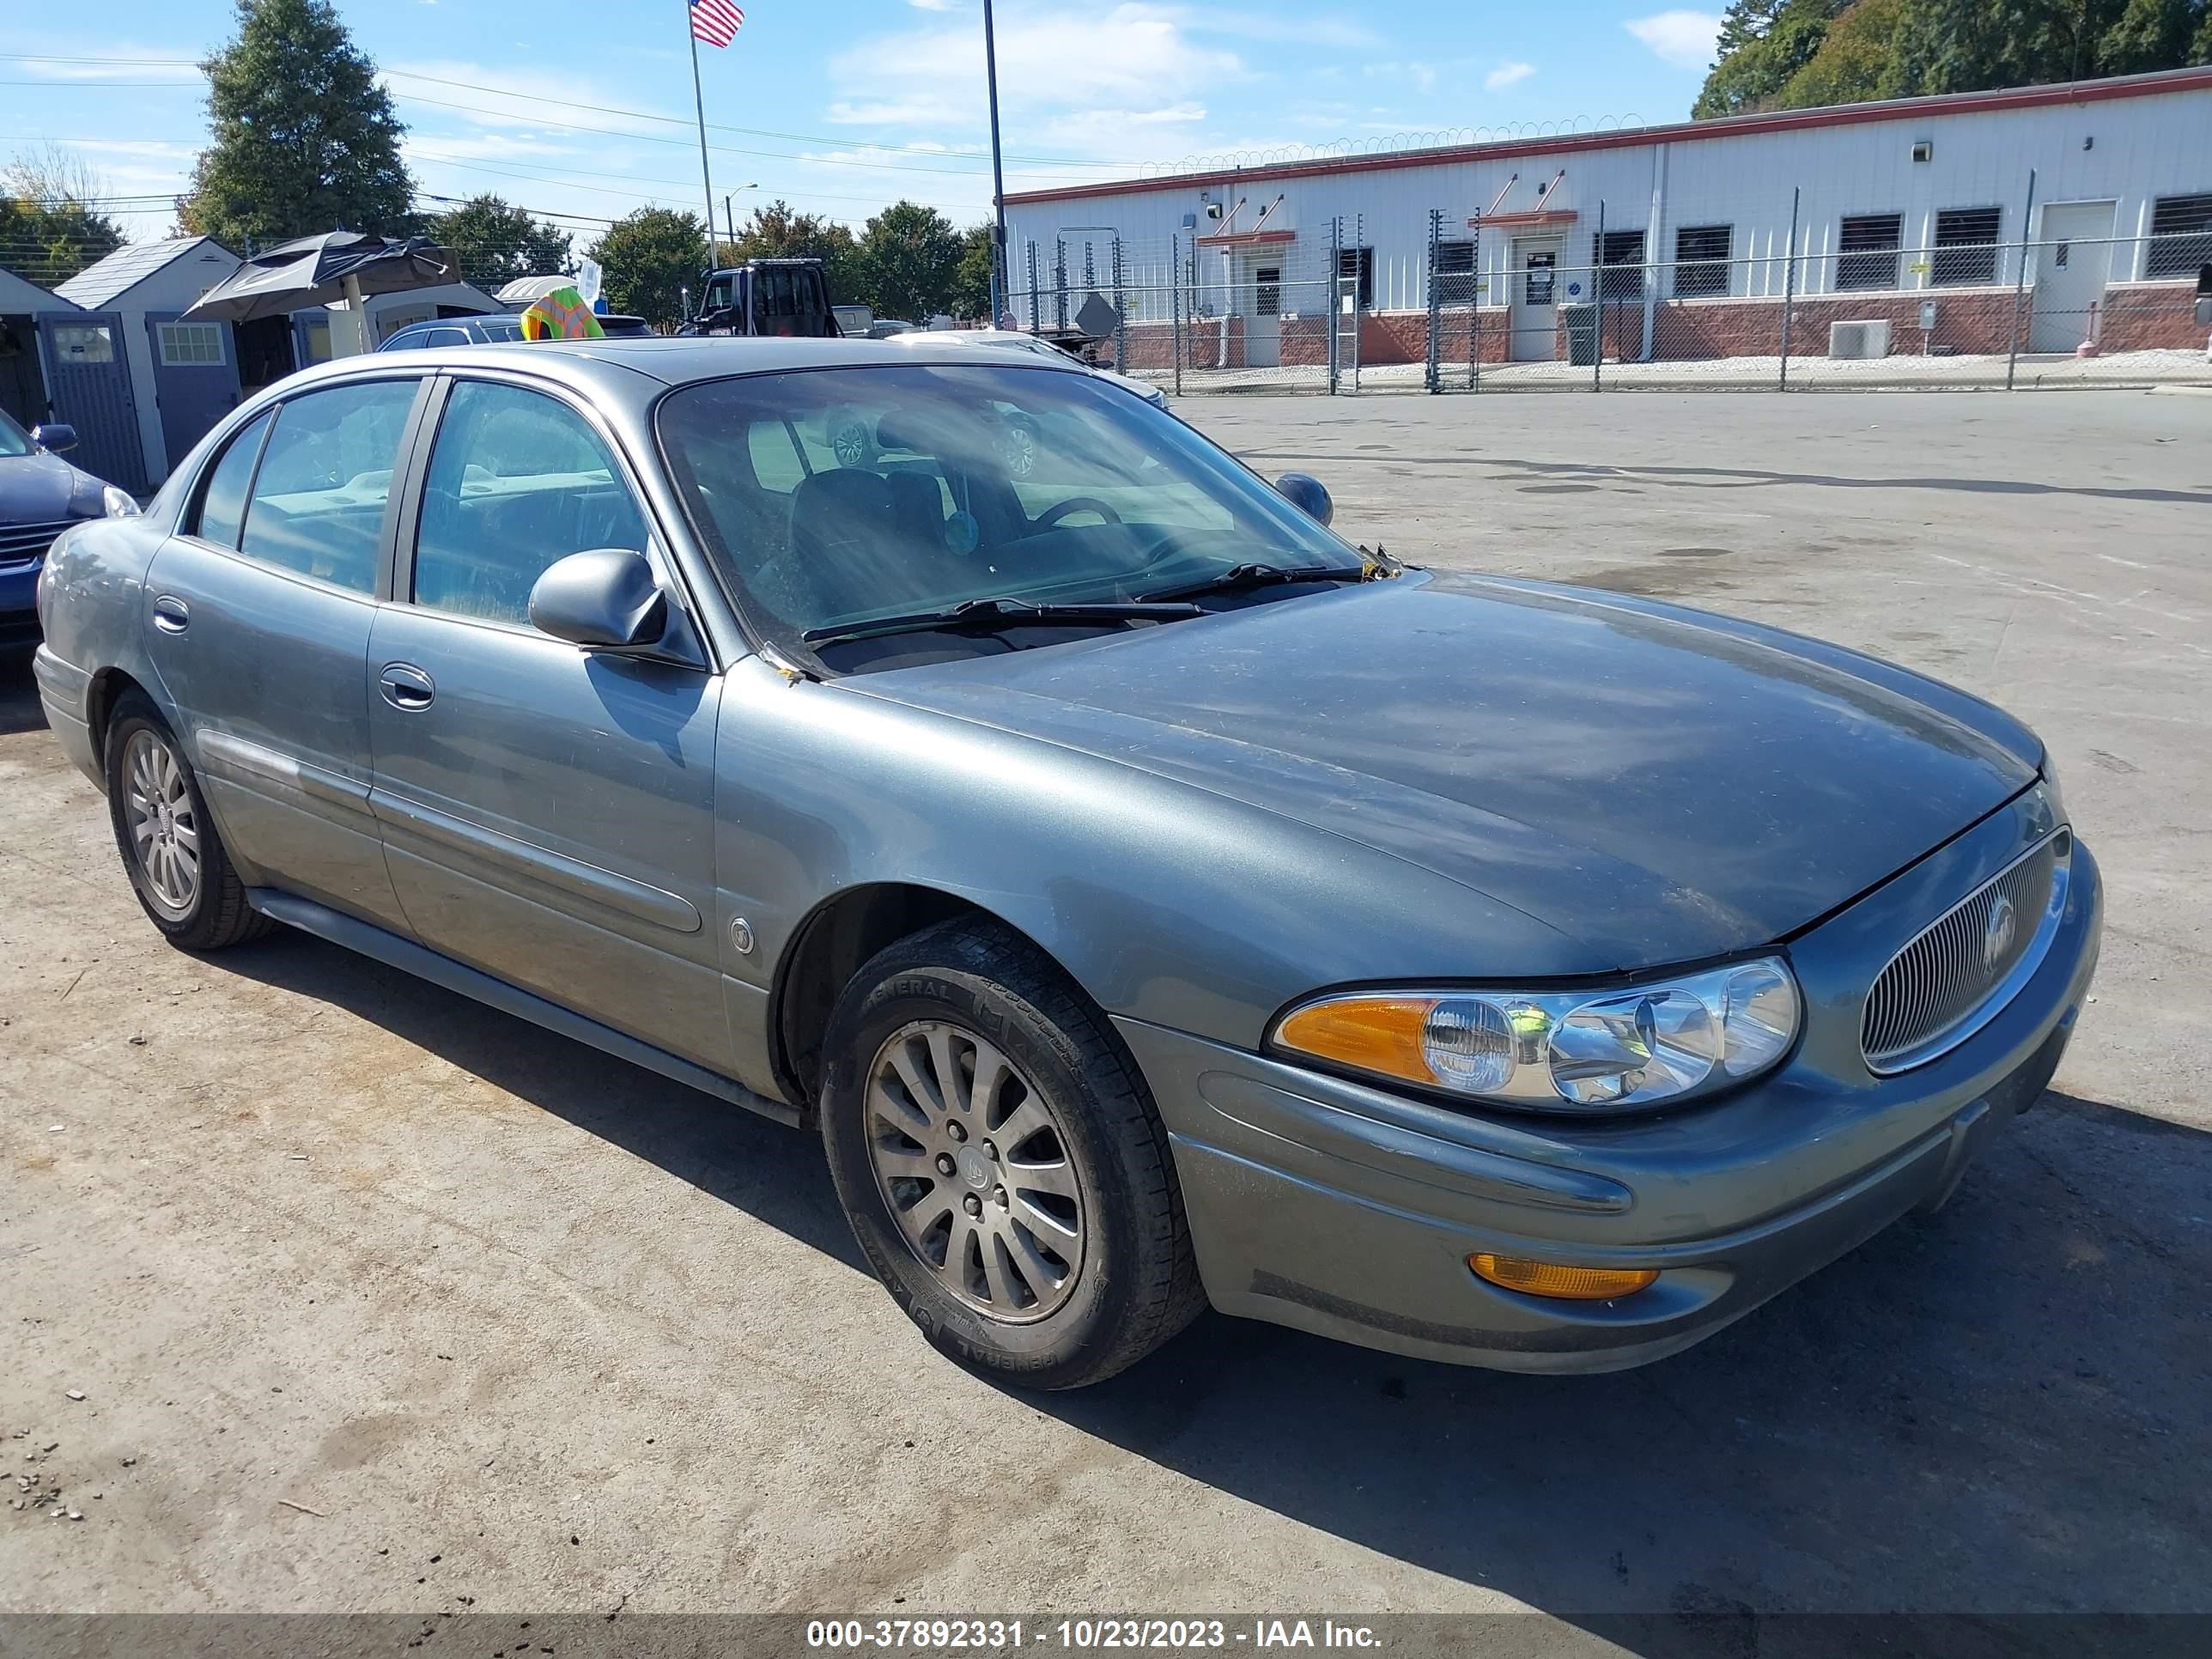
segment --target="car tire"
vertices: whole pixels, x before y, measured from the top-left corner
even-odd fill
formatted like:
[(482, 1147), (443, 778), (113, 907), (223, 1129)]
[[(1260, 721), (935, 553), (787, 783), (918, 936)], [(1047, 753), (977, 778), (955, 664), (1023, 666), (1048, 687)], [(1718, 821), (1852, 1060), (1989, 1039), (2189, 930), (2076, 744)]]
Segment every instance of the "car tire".
[(834, 1182), (859, 1244), (885, 1287), (933, 1345), (957, 1361), (1022, 1386), (1059, 1390), (1097, 1382), (1142, 1358), (1188, 1324), (1204, 1304), (1166, 1133), (1139, 1070), (1108, 1022), (1064, 972), (1027, 942), (994, 924), (949, 921), (894, 944), (864, 965), (840, 998), (828, 1028), (820, 1125)]
[(146, 915), (172, 944), (191, 951), (214, 951), (261, 937), (275, 925), (249, 906), (245, 888), (227, 855), (200, 786), (173, 732), (146, 697), (131, 692), (117, 702), (107, 732), (105, 763), (111, 821), (124, 866)]
[(1018, 418), (1009, 422), (1001, 436), (1002, 459), (1011, 477), (1024, 482), (1033, 476), (1042, 445), (1042, 434), (1033, 422)]
[(860, 469), (872, 466), (881, 453), (873, 424), (862, 411), (848, 406), (834, 410), (825, 423), (826, 441), (842, 469)]

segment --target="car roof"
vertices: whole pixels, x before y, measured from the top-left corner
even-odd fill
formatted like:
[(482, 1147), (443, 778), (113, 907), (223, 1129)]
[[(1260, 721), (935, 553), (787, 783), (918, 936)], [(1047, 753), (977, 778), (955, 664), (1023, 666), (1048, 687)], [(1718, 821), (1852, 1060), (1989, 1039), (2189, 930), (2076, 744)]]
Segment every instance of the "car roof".
[[(814, 368), (874, 366), (912, 367), (933, 362), (973, 368), (976, 362), (972, 346), (897, 346), (888, 341), (758, 337), (609, 337), (601, 339), (495, 343), (379, 352), (331, 360), (288, 376), (279, 385), (295, 392), (307, 386), (416, 367), (428, 368), (463, 364), (520, 369), (580, 388), (599, 386), (611, 390), (639, 376), (671, 386), (738, 375)], [(1008, 355), (1002, 367), (1014, 372), (1085, 373), (1073, 359), (1064, 369), (1041, 358), (1025, 360)]]

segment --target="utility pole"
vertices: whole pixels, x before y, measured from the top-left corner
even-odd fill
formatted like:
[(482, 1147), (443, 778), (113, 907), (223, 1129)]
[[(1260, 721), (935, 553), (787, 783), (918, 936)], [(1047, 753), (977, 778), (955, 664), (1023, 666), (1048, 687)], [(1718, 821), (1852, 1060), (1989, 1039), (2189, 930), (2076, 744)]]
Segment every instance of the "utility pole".
[(994, 185), (993, 240), (990, 288), (991, 307), (990, 327), (998, 328), (1005, 313), (1002, 291), (1006, 240), (998, 91), (996, 79), (994, 26), (992, 0), (982, 0)]
[(706, 211), (702, 227), (707, 245), (707, 257), (709, 268), (714, 264), (714, 245), (712, 203), (713, 194), (708, 161), (708, 150), (697, 50), (698, 38), (693, 28), (690, 2), (687, 0), (687, 29), (695, 85), (695, 106), (698, 125), (703, 191)]

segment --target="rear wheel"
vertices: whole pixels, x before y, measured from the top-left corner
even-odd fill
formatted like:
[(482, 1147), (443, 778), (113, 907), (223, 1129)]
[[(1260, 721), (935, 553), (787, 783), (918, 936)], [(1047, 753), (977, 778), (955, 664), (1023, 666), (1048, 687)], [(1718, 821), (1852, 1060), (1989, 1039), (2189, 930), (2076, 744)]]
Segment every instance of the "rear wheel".
[(864, 966), (832, 1015), (821, 1122), (832, 1174), (857, 1239), (883, 1282), (933, 1343), (955, 1358), (1033, 1387), (1071, 1388), (1101, 1380), (1145, 1356), (1187, 1323), (1203, 1303), (1165, 1136), (1139, 1074), (1102, 1017), (1059, 969), (1021, 939), (989, 925), (953, 921), (896, 944)]
[(106, 762), (111, 818), (119, 853), (143, 909), (170, 942), (187, 950), (216, 950), (261, 935), (272, 925), (247, 905), (245, 889), (227, 856), (195, 776), (176, 738), (149, 702), (133, 692), (118, 702), (107, 734)]

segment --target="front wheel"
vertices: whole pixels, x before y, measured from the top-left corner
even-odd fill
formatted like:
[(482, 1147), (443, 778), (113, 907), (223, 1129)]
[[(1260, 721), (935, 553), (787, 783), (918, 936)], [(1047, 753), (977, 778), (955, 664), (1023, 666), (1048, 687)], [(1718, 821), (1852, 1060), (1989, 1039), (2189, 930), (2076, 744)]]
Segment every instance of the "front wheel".
[(868, 963), (846, 990), (831, 1019), (821, 1123), (834, 1181), (858, 1241), (883, 1283), (933, 1343), (954, 1358), (1029, 1386), (1063, 1389), (1099, 1381), (1143, 1358), (1184, 1326), (1203, 1304), (1165, 1133), (1139, 1074), (1102, 1016), (1056, 966), (1021, 939), (990, 925), (953, 921), (897, 943)]

